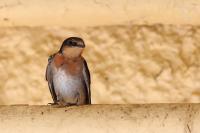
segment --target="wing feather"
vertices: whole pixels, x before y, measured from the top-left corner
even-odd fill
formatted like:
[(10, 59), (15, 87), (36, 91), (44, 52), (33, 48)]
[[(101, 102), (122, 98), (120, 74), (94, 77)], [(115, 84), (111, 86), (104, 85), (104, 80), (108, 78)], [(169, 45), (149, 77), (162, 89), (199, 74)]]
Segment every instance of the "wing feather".
[(90, 87), (91, 81), (90, 74), (87, 63), (84, 58), (84, 60), (83, 64), (84, 62), (83, 67), (83, 75), (87, 90), (88, 98), (88, 103), (91, 104), (91, 94)]
[(57, 97), (54, 89), (53, 78), (52, 70), (51, 66), (52, 60), (53, 62), (54, 55), (51, 55), (48, 59), (48, 64), (46, 68), (46, 75), (45, 73), (46, 78), (47, 82), (48, 80), (48, 84), (51, 95), (54, 102), (55, 104), (57, 101)]

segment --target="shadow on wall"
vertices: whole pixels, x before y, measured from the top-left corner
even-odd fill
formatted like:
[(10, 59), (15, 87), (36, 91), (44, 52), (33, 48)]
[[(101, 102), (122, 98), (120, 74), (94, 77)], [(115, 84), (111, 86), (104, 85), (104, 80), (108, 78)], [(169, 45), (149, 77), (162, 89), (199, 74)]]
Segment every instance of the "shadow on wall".
[(0, 33), (0, 71), (1, 75), (0, 86), (0, 104), (46, 104), (52, 101), (51, 99), (47, 84), (44, 77), (48, 56), (58, 50), (63, 40), (70, 36), (80, 36), (85, 40), (86, 48), (84, 52), (84, 56), (87, 60), (92, 76), (92, 99), (93, 103), (139, 103), (162, 102), (200, 102), (200, 31), (200, 27), (196, 26), (169, 26), (157, 25), (149, 26), (145, 25), (141, 26), (135, 25), (125, 25), (123, 26), (107, 26), (88, 28), (66, 28), (60, 27), (54, 28), (34, 27), (36, 28), (23, 27), (1, 28)]

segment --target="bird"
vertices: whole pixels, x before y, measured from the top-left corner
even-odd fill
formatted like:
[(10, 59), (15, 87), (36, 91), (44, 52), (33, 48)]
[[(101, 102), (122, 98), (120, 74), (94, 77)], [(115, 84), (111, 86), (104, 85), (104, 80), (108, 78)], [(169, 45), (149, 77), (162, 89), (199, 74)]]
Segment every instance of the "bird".
[(70, 37), (66, 39), (65, 39), (62, 44), (58, 52), (55, 53), (49, 56), (48, 61), (48, 63), (46, 69), (46, 79), (48, 83), (48, 85), (53, 101), (52, 105), (68, 106), (77, 105), (84, 105), (91, 104), (91, 96), (90, 85), (91, 83), (90, 72), (86, 61), (82, 55), (83, 51), (85, 47), (85, 44), (82, 38), (76, 37)]

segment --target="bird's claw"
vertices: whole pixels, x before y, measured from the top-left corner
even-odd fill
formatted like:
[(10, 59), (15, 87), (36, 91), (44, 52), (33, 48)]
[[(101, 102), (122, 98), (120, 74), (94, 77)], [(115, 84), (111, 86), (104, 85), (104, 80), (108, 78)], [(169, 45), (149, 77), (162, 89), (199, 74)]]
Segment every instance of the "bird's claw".
[(58, 103), (49, 103), (46, 105), (58, 105)]

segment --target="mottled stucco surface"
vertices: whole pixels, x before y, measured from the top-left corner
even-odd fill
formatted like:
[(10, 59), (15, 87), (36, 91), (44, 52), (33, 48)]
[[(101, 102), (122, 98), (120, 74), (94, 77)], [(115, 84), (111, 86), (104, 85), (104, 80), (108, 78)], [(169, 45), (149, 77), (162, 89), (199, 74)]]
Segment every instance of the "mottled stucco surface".
[(123, 26), (108, 26), (81, 28), (47, 27), (0, 27), (0, 74), (1, 78), (0, 83), (0, 104), (15, 104), (19, 103), (36, 104), (46, 104), (52, 102), (45, 77), (45, 72), (48, 56), (58, 50), (63, 40), (70, 36), (79, 36), (83, 38), (87, 46), (83, 56), (87, 59), (91, 73), (92, 79), (91, 91), (92, 89), (92, 103), (139, 103), (162, 102), (200, 102), (200, 27), (185, 25), (180, 26), (168, 25), (125, 25)]

